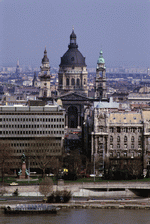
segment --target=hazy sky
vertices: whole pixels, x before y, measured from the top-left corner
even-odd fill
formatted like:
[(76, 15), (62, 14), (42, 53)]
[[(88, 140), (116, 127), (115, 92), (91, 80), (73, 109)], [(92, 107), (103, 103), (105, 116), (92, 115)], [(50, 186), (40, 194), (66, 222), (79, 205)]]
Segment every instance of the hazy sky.
[(86, 63), (88, 67), (96, 67), (97, 60), (99, 56), (99, 52), (102, 48), (106, 64), (107, 67), (128, 66), (130, 67), (135, 66), (141, 66), (146, 67), (150, 66), (150, 0), (0, 0), (0, 65), (16, 66), (17, 58), (20, 60), (20, 65), (31, 65), (40, 67), (41, 61), (45, 46), (46, 46), (51, 67), (58, 67), (60, 63), (60, 57), (68, 50), (69, 39), (72, 29), (73, 25), (77, 36), (77, 41), (80, 51), (86, 59)]

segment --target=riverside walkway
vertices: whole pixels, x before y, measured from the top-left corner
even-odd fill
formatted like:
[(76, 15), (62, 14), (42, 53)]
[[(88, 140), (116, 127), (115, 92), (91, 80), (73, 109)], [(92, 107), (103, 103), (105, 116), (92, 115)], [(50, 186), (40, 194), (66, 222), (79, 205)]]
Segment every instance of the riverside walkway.
[[(149, 192), (150, 194), (150, 182), (142, 182), (136, 181), (138, 182), (96, 182), (90, 183), (92, 182), (73, 183), (57, 185), (54, 185), (53, 188), (54, 191), (58, 190), (62, 191), (63, 190), (67, 190), (72, 192), (73, 196), (85, 197), (92, 196), (106, 196), (110, 197), (112, 195), (117, 196), (132, 196), (136, 194), (138, 192)], [(39, 192), (39, 185), (29, 185), (21, 186), (17, 185), (19, 186), (6, 186), (5, 189), (8, 195), (11, 195), (16, 189), (17, 187), (20, 196), (42, 196)]]

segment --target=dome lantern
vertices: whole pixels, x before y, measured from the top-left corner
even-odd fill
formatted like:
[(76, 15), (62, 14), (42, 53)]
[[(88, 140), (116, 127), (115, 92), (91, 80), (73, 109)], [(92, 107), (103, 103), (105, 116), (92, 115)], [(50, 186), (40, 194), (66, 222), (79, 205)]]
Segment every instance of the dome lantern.
[(97, 64), (105, 64), (105, 59), (103, 57), (103, 51), (101, 49), (100, 54), (100, 55), (97, 61)]

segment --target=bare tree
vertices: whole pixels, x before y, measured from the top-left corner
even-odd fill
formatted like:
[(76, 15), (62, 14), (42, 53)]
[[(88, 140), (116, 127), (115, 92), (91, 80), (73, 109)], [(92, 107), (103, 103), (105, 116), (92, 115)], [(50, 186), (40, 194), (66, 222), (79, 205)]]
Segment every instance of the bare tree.
[(81, 156), (79, 152), (79, 150), (74, 150), (70, 152), (70, 154), (65, 156), (64, 159), (64, 166), (66, 166), (70, 172), (73, 172), (77, 174), (80, 173), (81, 169), (82, 161)]
[[(52, 139), (48, 138), (37, 138), (32, 141), (30, 149), (27, 150), (26, 155), (28, 157), (30, 157), (30, 162), (37, 168), (41, 169), (43, 177), (45, 176), (46, 169), (51, 169), (55, 171), (55, 173), (58, 173), (58, 170), (61, 165), (61, 163), (59, 159), (60, 155), (59, 157), (56, 152), (56, 157), (52, 151), (57, 149), (58, 148), (52, 149), (51, 144), (52, 146)], [(58, 149), (61, 150), (61, 148)]]
[(128, 172), (131, 177), (137, 177), (135, 178), (141, 177), (142, 171), (142, 162), (139, 160), (132, 160), (128, 162), (128, 164), (127, 168)]
[(43, 178), (43, 179), (40, 184), (39, 188), (39, 192), (45, 196), (45, 197), (49, 195), (53, 190), (53, 182), (51, 178), (47, 177)]

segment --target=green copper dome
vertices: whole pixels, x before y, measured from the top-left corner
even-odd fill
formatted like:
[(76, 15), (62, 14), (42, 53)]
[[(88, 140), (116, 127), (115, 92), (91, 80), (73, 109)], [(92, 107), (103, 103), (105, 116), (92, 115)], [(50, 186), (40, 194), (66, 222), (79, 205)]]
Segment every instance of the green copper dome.
[(100, 54), (100, 55), (98, 59), (97, 64), (103, 63), (104, 65), (105, 61), (103, 57), (103, 51), (101, 49)]

